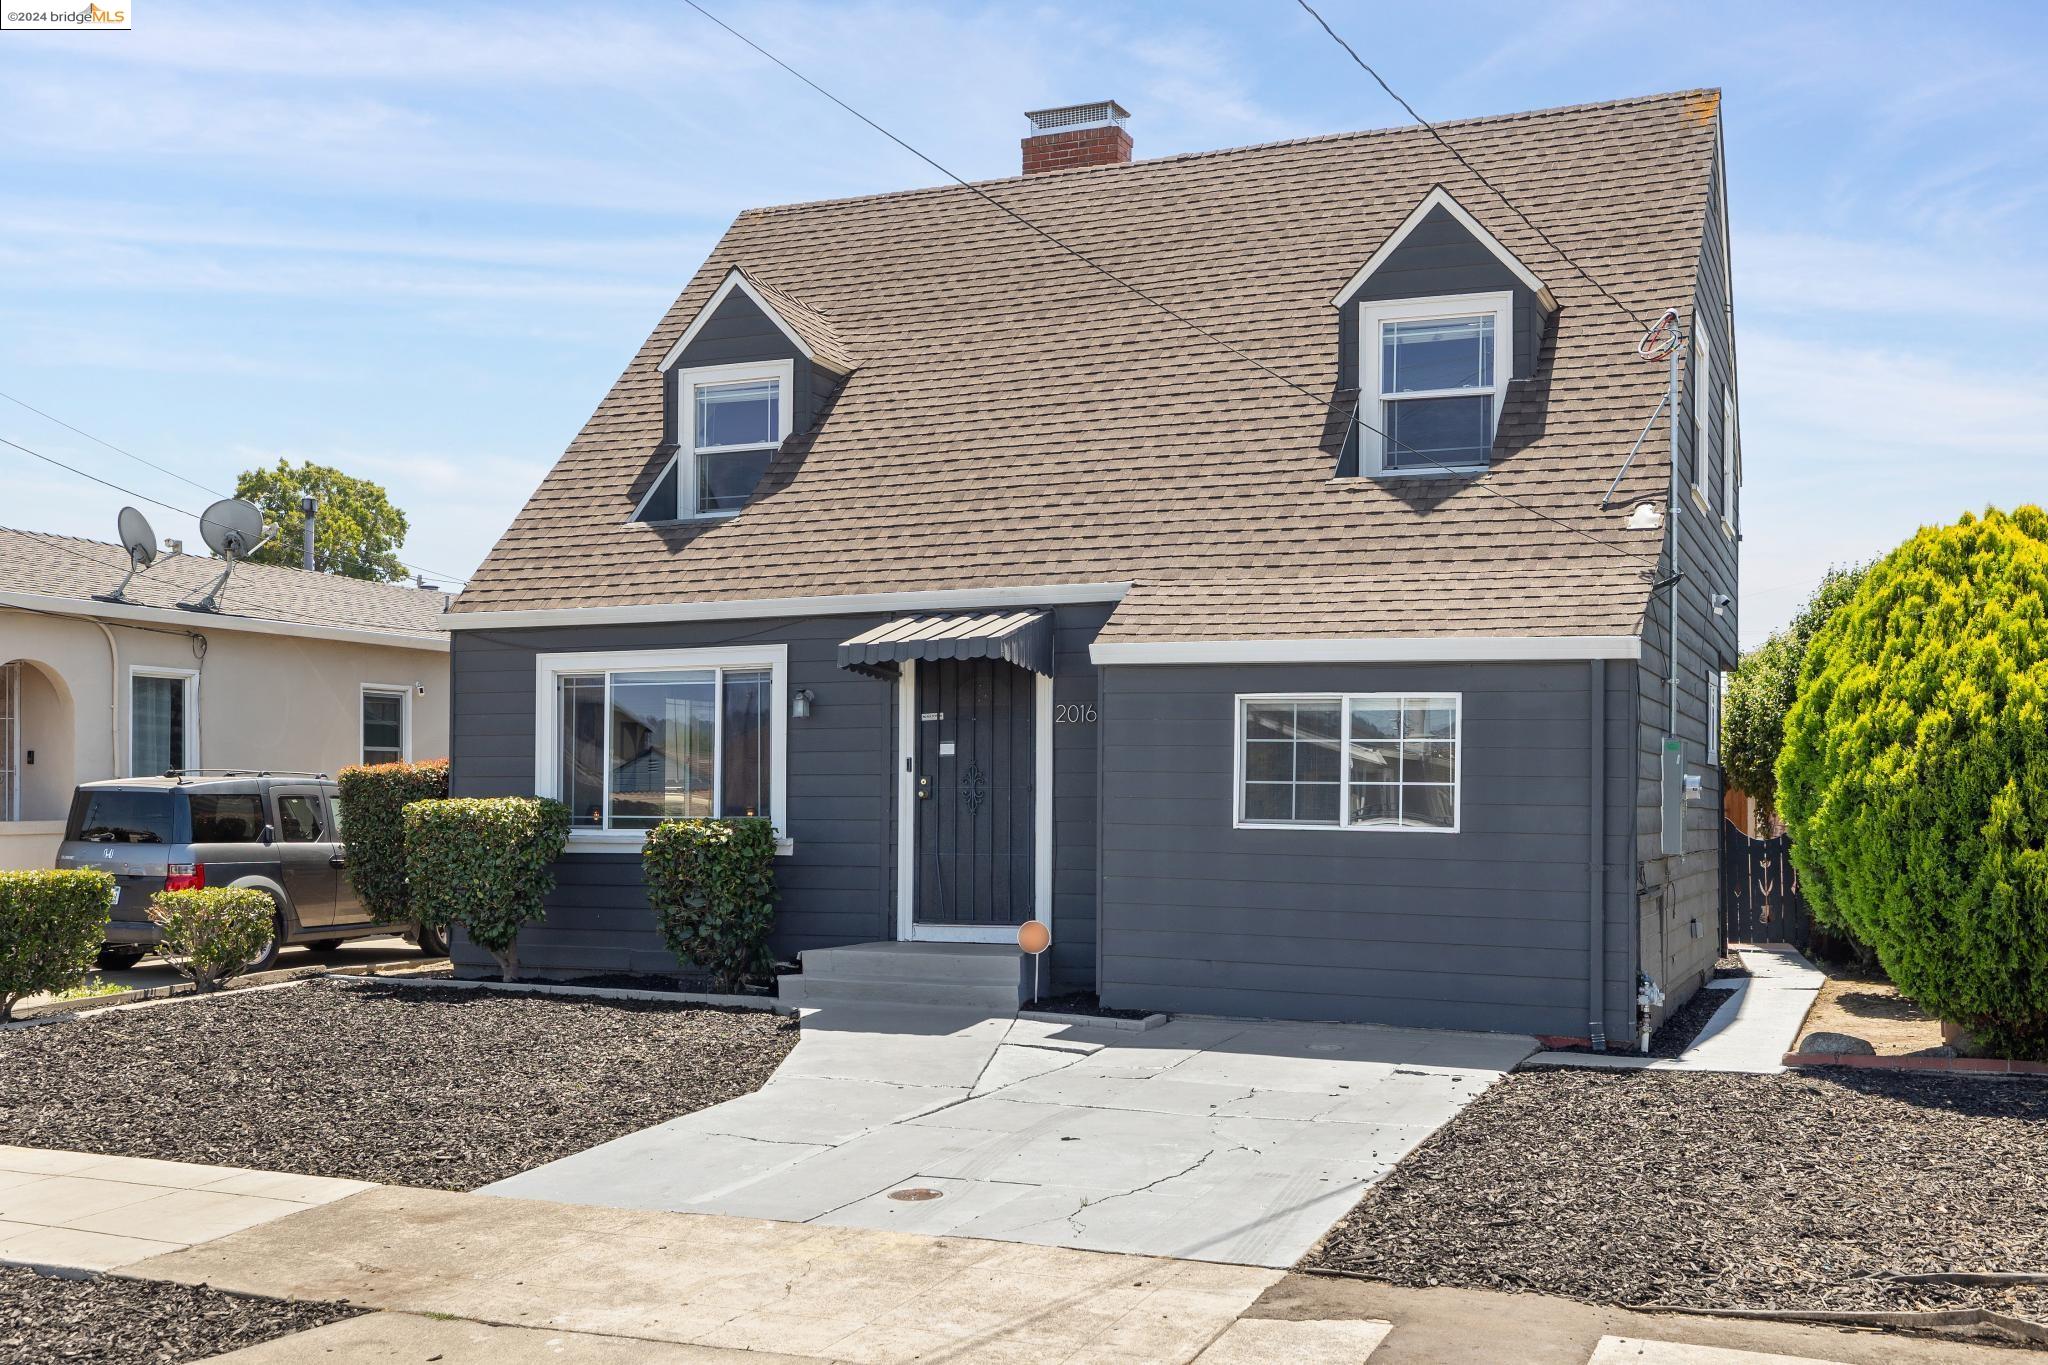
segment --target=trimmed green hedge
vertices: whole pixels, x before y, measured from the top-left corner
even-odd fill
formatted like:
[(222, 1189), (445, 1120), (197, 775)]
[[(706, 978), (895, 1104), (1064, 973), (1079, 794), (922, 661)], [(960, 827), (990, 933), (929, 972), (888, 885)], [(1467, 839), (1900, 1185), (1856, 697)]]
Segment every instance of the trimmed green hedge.
[(2017, 1057), (2048, 1058), (2048, 512), (2027, 506), (1924, 530), (1878, 563), (1810, 643), (1777, 768), (1778, 792), (1804, 894), (1819, 918), (1870, 947), (1898, 988), (1924, 1008), (1965, 1027), (1995, 1050)]
[(406, 890), (403, 810), (410, 802), (446, 798), (449, 788), (447, 759), (425, 762), (346, 767), (338, 775), (342, 828), (348, 851), (348, 876), (364, 908), (382, 923), (407, 924), (412, 921)]
[(163, 934), (158, 951), (203, 992), (213, 990), (245, 971), (272, 938), (277, 907), (270, 894), (252, 888), (220, 887), (158, 892), (154, 897), (148, 914)]
[(676, 821), (663, 823), (649, 833), (643, 852), (643, 869), (648, 895), (665, 941), (681, 961), (713, 972), (722, 990), (735, 991), (748, 975), (766, 970), (770, 963), (766, 942), (773, 924), (776, 893), (773, 865), (777, 837), (769, 821), (755, 818)]
[(523, 926), (543, 920), (546, 897), (554, 887), (553, 866), (566, 845), (570, 812), (558, 801), (527, 797), (416, 801), (404, 808), (405, 854), (411, 913), (419, 922), (444, 931), (454, 922), (463, 925), (470, 939), (495, 957), (504, 980), (517, 979), (517, 938)]
[(39, 871), (0, 871), (0, 1020), (11, 1018), (14, 1005), (29, 995), (58, 992), (75, 987), (85, 980), (103, 944), (116, 893), (116, 881), (110, 874), (89, 868)]

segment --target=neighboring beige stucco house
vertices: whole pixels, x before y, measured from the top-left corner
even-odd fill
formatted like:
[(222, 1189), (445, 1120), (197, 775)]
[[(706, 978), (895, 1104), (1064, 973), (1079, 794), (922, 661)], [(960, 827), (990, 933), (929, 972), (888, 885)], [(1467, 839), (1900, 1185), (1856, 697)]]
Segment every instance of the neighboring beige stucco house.
[(446, 599), (437, 590), (369, 583), (306, 571), (253, 564), (238, 564), (214, 612), (189, 610), (225, 566), (211, 557), (168, 554), (128, 585), (125, 604), (94, 600), (115, 590), (127, 568), (127, 554), (117, 545), (0, 528), (0, 869), (50, 866), (76, 783), (169, 768), (242, 768), (326, 772), (364, 761), (436, 758), (448, 753), (448, 637), (440, 622)]

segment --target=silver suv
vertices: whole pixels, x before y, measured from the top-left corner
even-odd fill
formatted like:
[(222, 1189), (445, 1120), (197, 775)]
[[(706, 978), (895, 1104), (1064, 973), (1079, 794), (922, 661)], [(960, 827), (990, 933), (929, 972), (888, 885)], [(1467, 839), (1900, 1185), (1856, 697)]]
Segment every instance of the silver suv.
[[(392, 934), (395, 927), (370, 920), (347, 875), (336, 782), (322, 774), (193, 771), (89, 783), (76, 789), (57, 868), (98, 868), (116, 876), (117, 897), (100, 962), (111, 970), (131, 966), (160, 940), (147, 912), (157, 891), (205, 887), (248, 887), (266, 892), (275, 904), (272, 936), (249, 970), (267, 970), (287, 944), (329, 949), (347, 939)], [(430, 956), (446, 953), (440, 936), (408, 927), (406, 933)]]

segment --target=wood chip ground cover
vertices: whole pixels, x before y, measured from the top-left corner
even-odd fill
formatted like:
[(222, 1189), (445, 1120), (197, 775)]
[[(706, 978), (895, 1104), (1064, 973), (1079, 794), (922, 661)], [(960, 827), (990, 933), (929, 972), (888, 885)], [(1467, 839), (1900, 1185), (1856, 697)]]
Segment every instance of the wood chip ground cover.
[(1403, 1160), (1302, 1262), (1303, 1269), (1339, 1270), (1406, 1285), (1453, 1285), (1545, 1293), (1600, 1303), (1787, 1310), (1917, 1310), (1975, 1306), (2048, 1321), (2048, 1286), (1992, 1288), (1892, 1284), (1885, 1272), (2048, 1271), (2048, 1083), (1843, 1071), (1772, 1076), (1559, 1070), (1518, 1073), (1495, 1086)]
[(361, 1310), (340, 1304), (290, 1302), (225, 1293), (207, 1288), (106, 1277), (71, 1279), (42, 1276), (28, 1269), (0, 1267), (0, 1365), (182, 1365), (357, 1315)]
[(320, 981), (285, 989), (231, 994), (0, 1034), (0, 1142), (461, 1190), (469, 1190), (647, 1126), (758, 1089), (796, 1042), (796, 1021), (768, 1013), (679, 1004)]

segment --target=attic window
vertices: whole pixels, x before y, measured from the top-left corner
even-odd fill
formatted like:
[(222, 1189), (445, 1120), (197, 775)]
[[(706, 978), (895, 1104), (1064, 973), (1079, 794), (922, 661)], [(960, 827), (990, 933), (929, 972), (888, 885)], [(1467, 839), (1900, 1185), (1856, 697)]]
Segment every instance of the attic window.
[(706, 366), (680, 372), (675, 385), (677, 453), (636, 510), (635, 520), (656, 521), (726, 518), (742, 512), (789, 431), (794, 365), (787, 360), (760, 364)]
[(1512, 294), (1500, 293), (1361, 303), (1360, 308), (1360, 471), (1369, 475), (1482, 470), (1488, 463), (1512, 361)]

